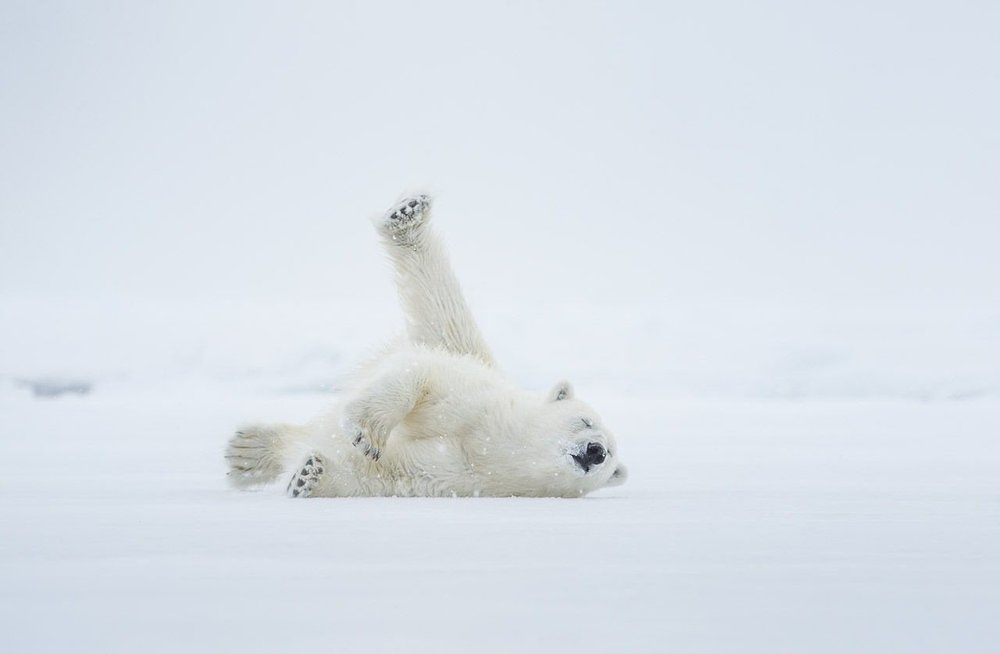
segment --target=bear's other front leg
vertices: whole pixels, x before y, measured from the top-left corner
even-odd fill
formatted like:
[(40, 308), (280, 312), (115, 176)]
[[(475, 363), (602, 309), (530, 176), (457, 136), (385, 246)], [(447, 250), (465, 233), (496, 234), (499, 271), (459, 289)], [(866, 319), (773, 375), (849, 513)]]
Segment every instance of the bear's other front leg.
[(423, 363), (411, 354), (402, 354), (383, 361), (375, 376), (349, 401), (344, 405), (341, 418), (342, 433), (365, 456), (375, 461), (380, 460), (393, 429), (402, 422), (425, 393), (427, 373)]
[(289, 483), (287, 489), (287, 493), (290, 497), (299, 498), (306, 498), (311, 496), (313, 492), (319, 484), (326, 467), (324, 461), (319, 455), (314, 453), (308, 456), (305, 462), (297, 469)]

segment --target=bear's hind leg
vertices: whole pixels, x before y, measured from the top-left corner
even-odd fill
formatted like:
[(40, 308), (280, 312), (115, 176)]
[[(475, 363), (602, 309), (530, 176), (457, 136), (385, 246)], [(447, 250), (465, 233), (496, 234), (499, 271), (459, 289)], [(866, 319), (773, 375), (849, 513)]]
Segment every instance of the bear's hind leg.
[(249, 425), (238, 430), (229, 440), (225, 456), (229, 469), (228, 476), (231, 483), (238, 488), (248, 488), (252, 486), (265, 484), (275, 481), (285, 469), (283, 456), (288, 443), (298, 435), (299, 429), (288, 425)]

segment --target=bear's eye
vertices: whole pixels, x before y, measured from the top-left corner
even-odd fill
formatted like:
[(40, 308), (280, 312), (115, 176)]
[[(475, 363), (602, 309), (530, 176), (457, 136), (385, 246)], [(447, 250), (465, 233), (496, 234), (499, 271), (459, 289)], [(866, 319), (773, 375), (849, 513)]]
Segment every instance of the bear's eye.
[(593, 422), (589, 419), (581, 416), (580, 421), (583, 424), (584, 428), (592, 428), (593, 426)]

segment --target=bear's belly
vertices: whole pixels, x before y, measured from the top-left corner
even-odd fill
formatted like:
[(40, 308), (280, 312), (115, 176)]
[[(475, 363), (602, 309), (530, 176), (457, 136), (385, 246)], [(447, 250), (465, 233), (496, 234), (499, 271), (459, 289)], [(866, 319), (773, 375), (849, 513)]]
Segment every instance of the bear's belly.
[(435, 437), (419, 439), (397, 438), (391, 442), (383, 459), (392, 470), (394, 495), (402, 496), (446, 497), (451, 496), (474, 496), (480, 494), (479, 476), (474, 466), (470, 465), (465, 453), (456, 440), (443, 437)]

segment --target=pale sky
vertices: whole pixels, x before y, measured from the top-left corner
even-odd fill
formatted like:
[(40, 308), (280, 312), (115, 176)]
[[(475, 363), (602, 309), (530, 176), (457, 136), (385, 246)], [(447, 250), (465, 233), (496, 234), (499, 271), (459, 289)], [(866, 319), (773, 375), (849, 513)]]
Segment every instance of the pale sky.
[(939, 2), (742, 3), (529, 2), (481, 3), (193, 3), (4, 2), (0, 15), (0, 294), (239, 298), (392, 293), (368, 219), (409, 188), (428, 188), (437, 194), (437, 219), (465, 285), (482, 294), (545, 297), (555, 289), (572, 298), (938, 299), (995, 300), (1000, 271), (1000, 4)]

